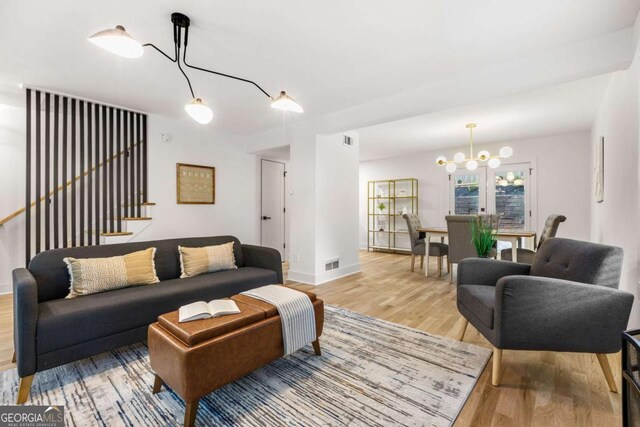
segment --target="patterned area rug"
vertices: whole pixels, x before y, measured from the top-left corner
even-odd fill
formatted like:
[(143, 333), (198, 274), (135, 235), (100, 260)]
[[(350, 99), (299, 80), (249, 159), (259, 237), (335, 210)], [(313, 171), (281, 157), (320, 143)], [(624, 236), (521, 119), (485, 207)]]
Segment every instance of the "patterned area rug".
[[(407, 425), (446, 426), (452, 424), (465, 402), (490, 356), (490, 350), (444, 338), (339, 308), (327, 305), (324, 332), (321, 338), (322, 356), (315, 356), (310, 345), (290, 356), (282, 358), (201, 399), (196, 422), (197, 426), (308, 426), (347, 425), (362, 426)], [(34, 381), (29, 404), (64, 405), (68, 426), (151, 426), (182, 425), (185, 405), (178, 396), (165, 388), (157, 395), (150, 394), (153, 377), (148, 360), (147, 349), (142, 343), (113, 351), (37, 374)], [(14, 404), (18, 381), (16, 369), (0, 372), (0, 388), (2, 404)]]

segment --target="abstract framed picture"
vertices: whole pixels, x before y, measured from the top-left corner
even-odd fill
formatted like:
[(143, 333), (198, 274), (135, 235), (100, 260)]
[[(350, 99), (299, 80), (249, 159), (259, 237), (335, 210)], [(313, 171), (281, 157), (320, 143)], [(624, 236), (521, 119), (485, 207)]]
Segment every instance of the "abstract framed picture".
[(594, 171), (595, 177), (594, 193), (595, 201), (598, 203), (602, 203), (604, 200), (604, 155), (605, 141), (604, 137), (600, 137), (596, 144), (594, 156)]
[(178, 163), (176, 168), (177, 174), (177, 204), (215, 204), (215, 167)]

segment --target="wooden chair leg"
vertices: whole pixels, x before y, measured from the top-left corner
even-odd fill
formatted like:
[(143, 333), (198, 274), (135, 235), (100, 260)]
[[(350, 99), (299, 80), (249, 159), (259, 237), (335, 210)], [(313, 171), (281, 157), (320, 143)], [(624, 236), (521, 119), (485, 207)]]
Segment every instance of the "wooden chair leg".
[(163, 384), (163, 381), (160, 376), (156, 374), (155, 377), (152, 392), (152, 394), (156, 394), (160, 392)]
[(441, 277), (442, 273), (442, 256), (439, 256), (438, 259), (438, 276)]
[(312, 342), (313, 348), (316, 355), (320, 356), (321, 355), (321, 351), (319, 339), (318, 337), (316, 340)]
[(195, 423), (199, 401), (199, 400), (194, 401), (196, 402), (186, 403), (184, 422), (184, 427), (193, 427)]
[(465, 318), (463, 318), (463, 322), (459, 331), (458, 335), (457, 340), (462, 341), (463, 341), (466, 330), (468, 326), (468, 320)]
[(423, 255), (421, 255), (420, 260), (420, 269), (423, 269), (424, 268), (424, 264), (425, 256)]
[(14, 363), (16, 363), (16, 353), (14, 350), (11, 362)]
[(503, 350), (495, 347), (493, 349), (493, 358), (492, 381), (492, 385), (498, 387), (500, 384), (500, 380), (502, 373), (502, 354)]
[(453, 267), (451, 263), (449, 264), (450, 266), (449, 270), (450, 280), (450, 284), (453, 284)]
[(411, 272), (414, 272), (415, 262), (415, 255), (413, 254), (411, 254), (411, 269), (410, 267)]
[(24, 377), (20, 378), (18, 393), (16, 403), (19, 404), (24, 404), (27, 400), (29, 396), (32, 383), (35, 374)]
[(449, 259), (447, 255), (447, 273), (450, 273), (451, 271), (451, 262), (450, 264)]
[(617, 386), (608, 359), (607, 354), (596, 354), (610, 391), (614, 393), (618, 393)]

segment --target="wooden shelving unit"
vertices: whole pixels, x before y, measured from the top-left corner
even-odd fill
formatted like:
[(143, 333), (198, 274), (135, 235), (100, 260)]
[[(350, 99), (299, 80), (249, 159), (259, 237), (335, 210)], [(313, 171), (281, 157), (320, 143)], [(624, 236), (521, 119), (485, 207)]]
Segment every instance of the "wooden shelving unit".
[[(405, 221), (402, 217), (403, 213), (418, 213), (418, 180), (414, 178), (406, 178), (404, 179), (397, 179), (369, 181), (367, 200), (368, 210), (367, 219), (368, 241), (368, 251), (373, 250), (391, 252), (410, 252), (409, 237)], [(384, 208), (380, 209), (382, 203)]]

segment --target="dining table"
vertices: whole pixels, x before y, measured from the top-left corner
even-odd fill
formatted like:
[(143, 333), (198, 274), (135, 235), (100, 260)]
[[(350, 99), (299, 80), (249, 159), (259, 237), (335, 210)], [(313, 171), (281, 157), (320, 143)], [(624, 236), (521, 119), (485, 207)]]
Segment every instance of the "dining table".
[[(532, 231), (504, 230), (498, 230), (496, 233), (497, 240), (502, 241), (507, 241), (511, 243), (512, 257), (513, 262), (517, 262), (517, 253), (518, 243), (521, 241), (526, 241), (528, 242), (527, 246), (532, 249), (536, 247), (537, 239), (537, 233)], [(448, 231), (446, 227), (425, 227), (423, 228), (417, 228), (417, 231), (424, 234), (426, 243), (428, 246), (432, 237), (438, 237), (442, 240), (448, 236)], [(429, 272), (429, 263), (427, 260), (425, 267), (425, 276), (428, 276)], [(429, 249), (427, 246), (426, 252), (428, 255)]]

